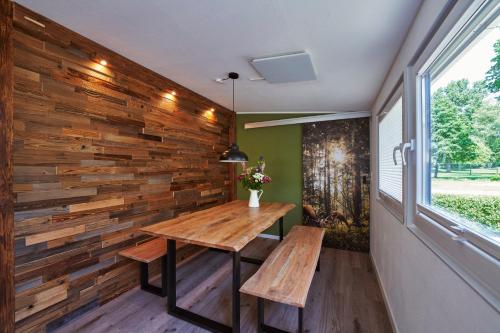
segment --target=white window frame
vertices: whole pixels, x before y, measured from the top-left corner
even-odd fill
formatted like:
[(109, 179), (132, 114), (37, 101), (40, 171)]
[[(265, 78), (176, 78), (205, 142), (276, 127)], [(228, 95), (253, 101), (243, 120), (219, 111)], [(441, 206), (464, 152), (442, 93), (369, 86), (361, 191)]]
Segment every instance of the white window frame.
[(416, 100), (409, 109), (410, 116), (407, 123), (408, 129), (407, 133), (416, 138), (416, 153), (411, 155), (409, 165), (406, 169), (408, 182), (414, 182), (413, 186), (407, 183), (407, 187), (413, 189), (407, 192), (406, 213), (409, 218), (408, 228), (418, 237), (488, 302), (500, 312), (500, 250), (499, 246), (487, 238), (459, 223), (448, 215), (442, 214), (425, 204), (424, 200), (427, 163), (425, 159), (427, 156), (428, 130), (427, 126), (428, 122), (425, 117), (429, 110), (429, 106), (426, 102), (426, 96), (431, 92), (424, 90), (430, 88), (429, 71), (439, 66), (445, 66), (456, 53), (461, 51), (470, 39), (470, 33), (477, 34), (478, 23), (485, 19), (484, 15), (492, 10), (499, 2), (487, 0), (483, 2), (478, 1), (460, 5), (452, 10), (442, 23), (435, 36), (423, 51), (413, 66), (408, 67), (405, 73), (405, 85), (415, 87), (411, 90), (406, 89), (405, 93), (407, 98)]
[[(405, 102), (406, 100), (403, 92), (404, 88), (403, 82), (403, 78), (401, 78), (387, 100), (377, 114), (376, 120), (377, 140), (377, 147), (376, 145), (377, 153), (377, 169), (379, 173), (379, 160), (380, 154), (379, 149), (380, 135), (379, 131), (380, 123), (383, 119), (385, 115), (389, 113), (399, 99), (402, 99), (402, 109), (403, 119), (401, 119), (402, 123), (402, 142), (404, 142), (405, 136), (405, 130), (404, 121), (406, 106)], [(407, 168), (402, 167), (403, 170), (402, 175), (402, 181), (403, 189), (402, 187), (403, 200), (400, 202), (380, 189), (380, 174), (377, 175), (377, 181), (376, 185), (377, 191), (377, 200), (393, 215), (401, 222), (404, 223), (404, 214), (405, 188), (404, 184), (405, 174), (404, 170)]]

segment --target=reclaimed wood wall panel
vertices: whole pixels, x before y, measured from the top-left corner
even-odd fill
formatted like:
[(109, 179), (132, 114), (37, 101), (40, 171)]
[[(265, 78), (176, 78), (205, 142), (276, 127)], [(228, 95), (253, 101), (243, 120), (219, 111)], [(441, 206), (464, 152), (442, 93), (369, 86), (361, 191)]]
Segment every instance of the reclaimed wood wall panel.
[[(14, 135), (13, 170), (15, 253), (15, 318), (17, 331), (50, 331), (74, 316), (107, 302), (138, 284), (138, 264), (117, 255), (119, 251), (147, 239), (138, 229), (161, 220), (227, 202), (233, 192), (231, 168), (217, 160), (227, 147), (234, 128), (234, 113), (211, 101), (118, 55), (111, 51), (17, 4), (14, 8), (13, 56), (14, 98)], [(197, 248), (186, 248), (184, 256), (194, 254)], [(104, 67), (98, 63), (103, 58), (110, 64)], [(156, 263), (152, 271), (159, 271)]]
[(13, 252), (14, 244), (13, 210), (12, 161), (13, 137), (13, 50), (12, 37), (13, 33), (12, 10), (12, 3), (8, 0), (0, 0), (0, 331), (7, 333), (14, 332), (14, 256)]

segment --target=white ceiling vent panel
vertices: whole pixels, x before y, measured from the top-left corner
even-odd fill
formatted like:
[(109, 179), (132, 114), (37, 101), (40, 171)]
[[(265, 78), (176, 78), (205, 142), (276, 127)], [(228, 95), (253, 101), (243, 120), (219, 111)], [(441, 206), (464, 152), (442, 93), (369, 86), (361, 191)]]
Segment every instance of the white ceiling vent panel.
[(282, 55), (270, 57), (258, 58), (251, 60), (250, 62), (259, 73), (263, 77), (270, 83), (284, 83), (291, 82), (315, 80), (316, 76), (309, 54), (305, 52), (298, 52), (292, 54)]

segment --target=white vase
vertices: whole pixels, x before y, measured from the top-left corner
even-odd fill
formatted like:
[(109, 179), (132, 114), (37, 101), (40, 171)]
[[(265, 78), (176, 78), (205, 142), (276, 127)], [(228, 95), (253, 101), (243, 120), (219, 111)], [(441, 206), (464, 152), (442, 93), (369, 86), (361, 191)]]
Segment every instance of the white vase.
[(263, 190), (255, 190), (249, 189), (250, 193), (249, 203), (249, 207), (255, 208), (259, 207), (259, 201), (261, 196), (263, 192)]

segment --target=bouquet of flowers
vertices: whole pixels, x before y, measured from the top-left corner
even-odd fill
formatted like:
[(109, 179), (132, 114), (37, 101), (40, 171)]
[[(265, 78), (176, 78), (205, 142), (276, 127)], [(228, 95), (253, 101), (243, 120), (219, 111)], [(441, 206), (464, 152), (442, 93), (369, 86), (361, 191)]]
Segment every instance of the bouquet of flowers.
[(243, 187), (250, 190), (261, 190), (263, 185), (264, 184), (271, 183), (272, 179), (264, 173), (265, 166), (265, 162), (263, 157), (261, 156), (258, 161), (257, 166), (246, 168), (243, 164), (244, 171), (238, 176), (238, 180), (242, 183)]

